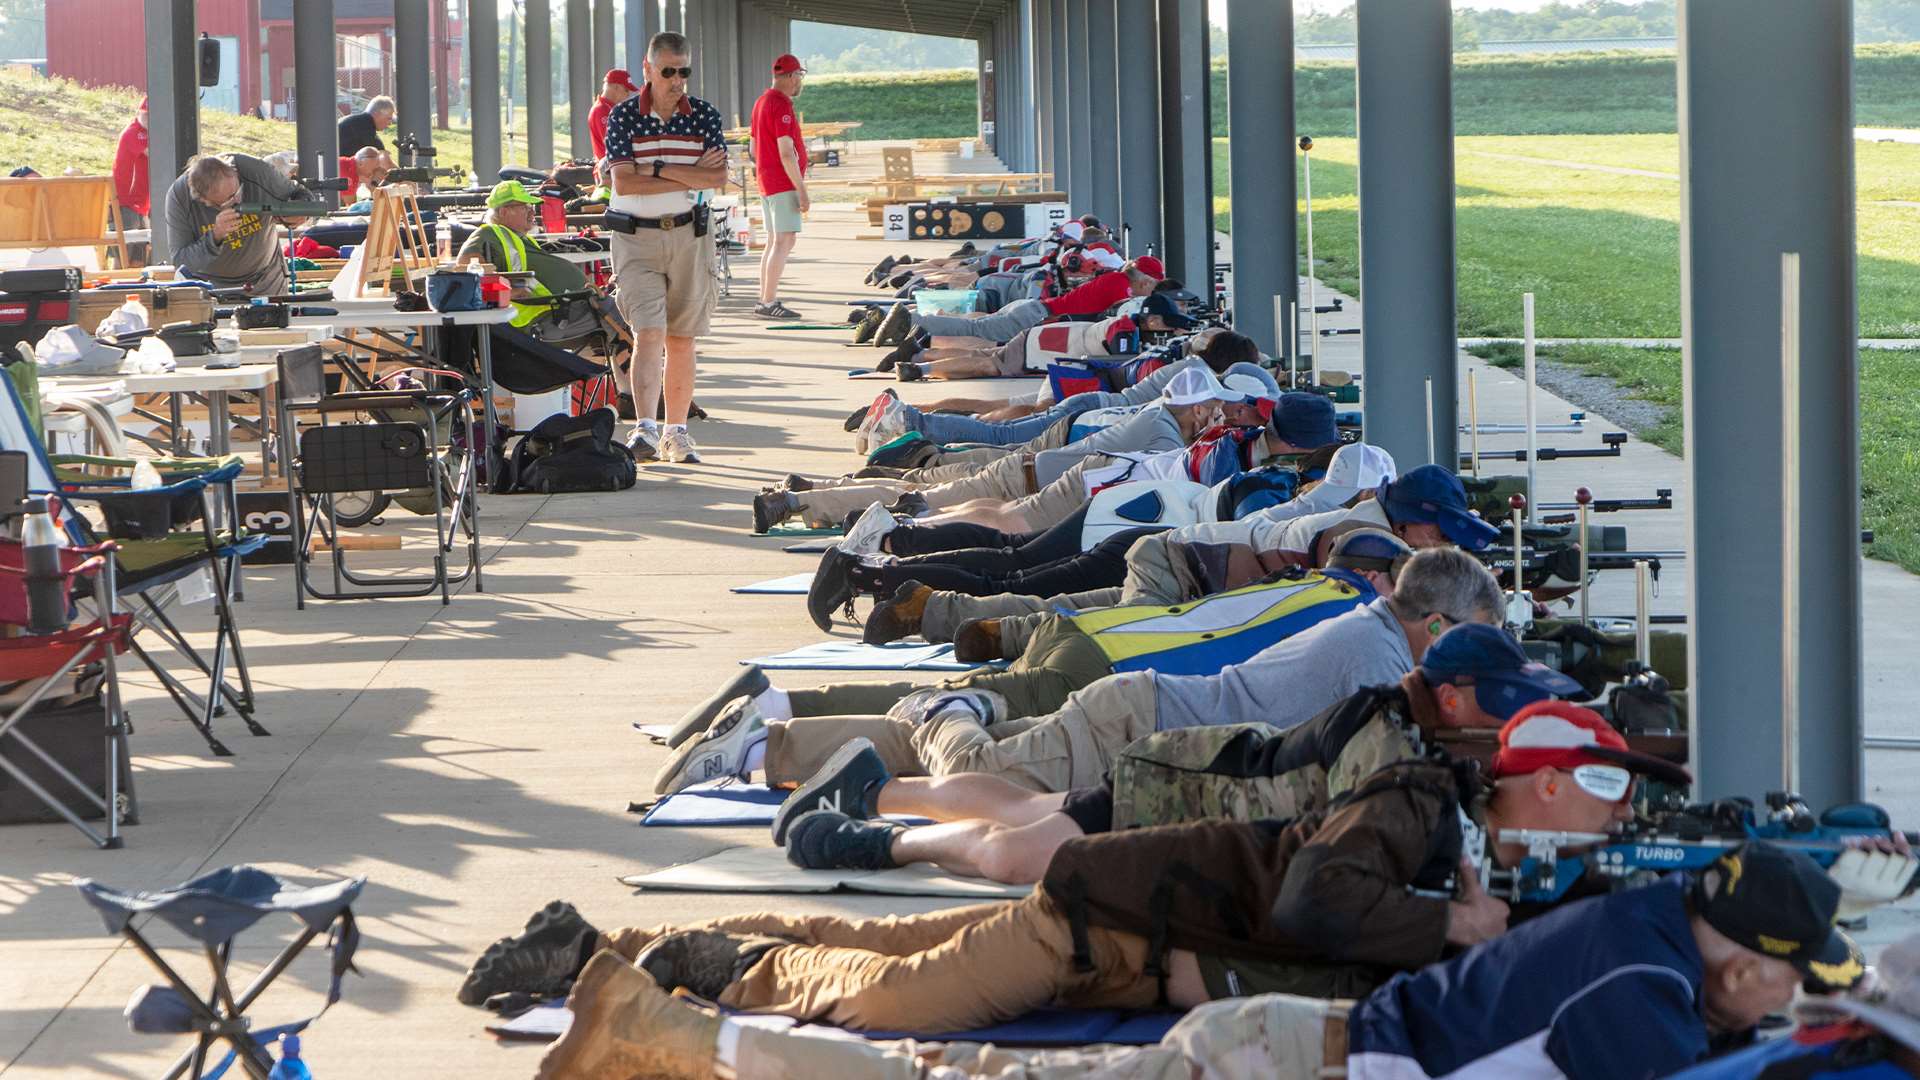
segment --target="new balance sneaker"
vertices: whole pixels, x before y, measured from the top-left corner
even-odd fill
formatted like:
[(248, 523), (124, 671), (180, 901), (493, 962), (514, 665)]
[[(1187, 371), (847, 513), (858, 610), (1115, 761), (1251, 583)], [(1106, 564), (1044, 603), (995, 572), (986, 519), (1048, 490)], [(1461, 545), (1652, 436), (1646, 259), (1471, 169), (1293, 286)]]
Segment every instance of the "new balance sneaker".
[(626, 444), (637, 462), (646, 462), (660, 460), (660, 436), (657, 429), (650, 430), (644, 425), (636, 425), (627, 437)]
[(696, 464), (702, 462), (693, 440), (684, 430), (675, 430), (667, 433), (662, 441), (661, 454), (670, 463)]
[(772, 825), (772, 840), (777, 845), (786, 845), (789, 828), (800, 816), (818, 810), (834, 811), (860, 821), (879, 817), (877, 802), (880, 790), (892, 778), (870, 740), (862, 737), (851, 739), (832, 754), (822, 766), (795, 789), (779, 807)]
[(754, 697), (767, 691), (771, 684), (764, 672), (758, 665), (746, 665), (708, 698), (687, 712), (675, 725), (665, 740), (669, 748), (675, 750), (695, 735), (703, 735), (728, 705), (739, 699)]
[(790, 824), (786, 845), (788, 861), (804, 869), (843, 869), (882, 870), (899, 866), (891, 854), (892, 842), (906, 828), (899, 823), (859, 820), (834, 810), (816, 809), (800, 815)]
[(881, 502), (875, 501), (854, 521), (837, 546), (841, 550), (857, 556), (880, 553), (884, 537), (896, 527), (896, 520)]
[(740, 698), (728, 706), (703, 736), (681, 745), (656, 775), (655, 794), (671, 795), (695, 784), (730, 777), (746, 778), (748, 771), (747, 764), (755, 748), (767, 740), (764, 717), (751, 698)]
[(460, 1003), (477, 1007), (494, 995), (514, 991), (543, 996), (564, 992), (588, 961), (599, 934), (568, 902), (555, 900), (532, 915), (519, 935), (500, 939), (486, 949), (469, 969), (457, 993)]

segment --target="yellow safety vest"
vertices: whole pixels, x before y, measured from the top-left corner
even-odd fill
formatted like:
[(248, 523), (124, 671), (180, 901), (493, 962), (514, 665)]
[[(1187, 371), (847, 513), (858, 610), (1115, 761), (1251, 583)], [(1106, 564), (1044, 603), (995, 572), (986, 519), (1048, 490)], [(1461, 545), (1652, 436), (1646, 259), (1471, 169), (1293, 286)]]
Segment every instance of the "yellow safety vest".
[[(526, 242), (520, 234), (497, 223), (489, 223), (482, 227), (493, 231), (497, 241), (506, 253), (508, 265), (502, 269), (509, 272), (523, 272), (527, 270)], [(517, 328), (524, 327), (550, 310), (546, 305), (528, 305), (515, 302), (512, 306), (515, 313), (509, 324)], [(550, 295), (550, 291), (535, 277), (529, 290), (536, 296)]]

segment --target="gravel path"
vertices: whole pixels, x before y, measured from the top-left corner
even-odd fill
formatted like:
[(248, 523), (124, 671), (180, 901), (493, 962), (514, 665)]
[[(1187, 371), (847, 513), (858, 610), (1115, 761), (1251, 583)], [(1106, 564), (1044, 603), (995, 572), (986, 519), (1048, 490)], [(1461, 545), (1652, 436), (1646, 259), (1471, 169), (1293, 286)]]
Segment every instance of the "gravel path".
[(1634, 397), (1631, 390), (1616, 384), (1612, 379), (1579, 366), (1542, 359), (1536, 359), (1536, 376), (1540, 386), (1585, 410), (1603, 417), (1640, 438), (1667, 419), (1670, 407)]

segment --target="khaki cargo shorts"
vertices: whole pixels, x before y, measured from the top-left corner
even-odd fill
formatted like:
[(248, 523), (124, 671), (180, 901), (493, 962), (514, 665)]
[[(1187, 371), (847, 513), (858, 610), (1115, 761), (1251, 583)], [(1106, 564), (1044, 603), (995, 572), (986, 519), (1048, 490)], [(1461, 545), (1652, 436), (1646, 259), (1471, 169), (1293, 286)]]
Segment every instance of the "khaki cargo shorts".
[(707, 333), (716, 296), (713, 273), (714, 233), (696, 238), (691, 224), (668, 230), (645, 228), (632, 234), (612, 233), (611, 242), (618, 307), (632, 330), (664, 328), (670, 337), (698, 337)]

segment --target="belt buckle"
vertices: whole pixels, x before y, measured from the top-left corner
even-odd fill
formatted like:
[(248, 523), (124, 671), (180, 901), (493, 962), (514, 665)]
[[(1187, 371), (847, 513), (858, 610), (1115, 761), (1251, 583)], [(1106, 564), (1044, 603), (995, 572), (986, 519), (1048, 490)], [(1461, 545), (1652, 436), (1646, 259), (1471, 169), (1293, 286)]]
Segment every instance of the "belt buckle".
[(673, 215), (663, 215), (658, 220), (658, 227), (663, 231), (671, 231), (678, 226)]

